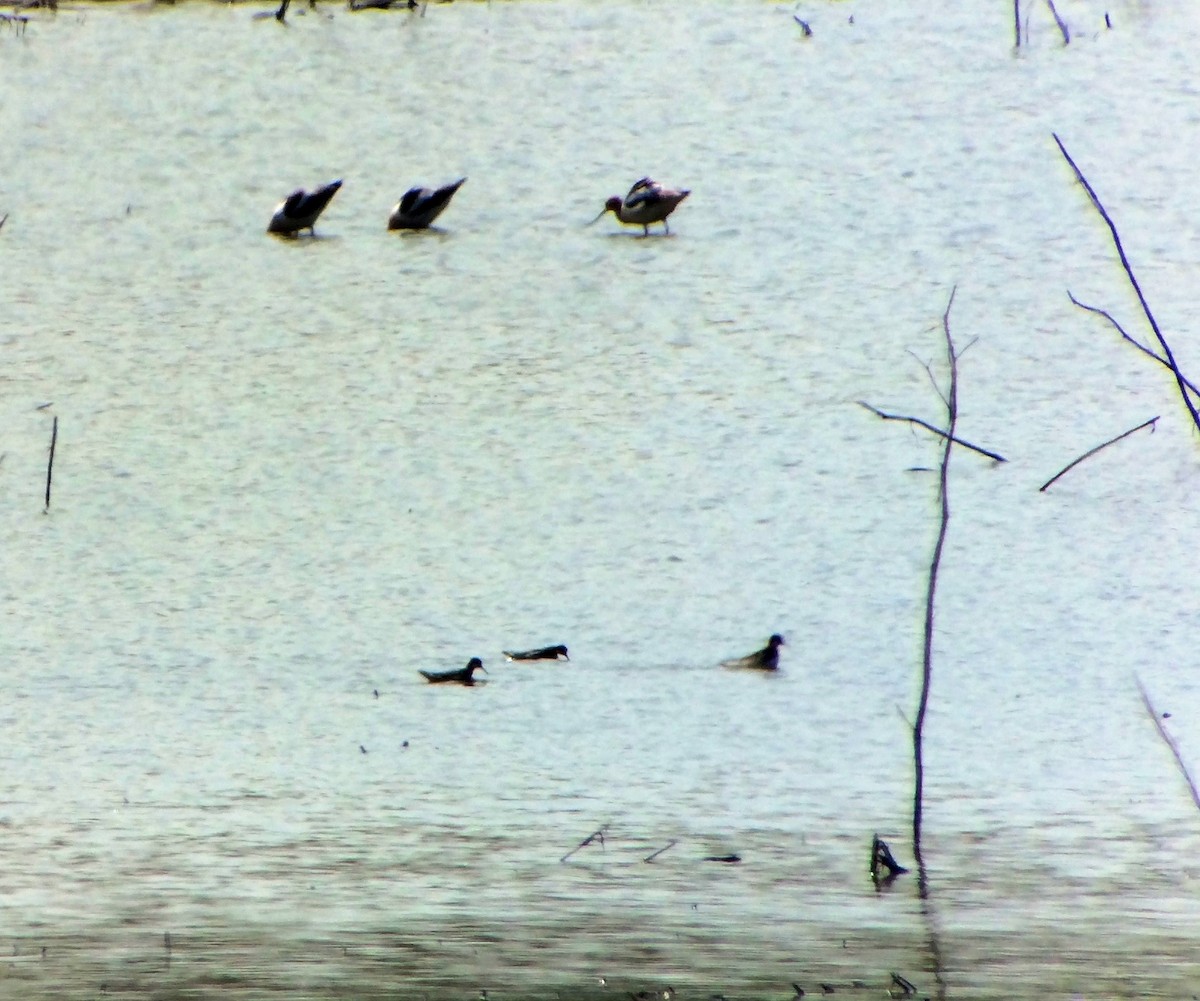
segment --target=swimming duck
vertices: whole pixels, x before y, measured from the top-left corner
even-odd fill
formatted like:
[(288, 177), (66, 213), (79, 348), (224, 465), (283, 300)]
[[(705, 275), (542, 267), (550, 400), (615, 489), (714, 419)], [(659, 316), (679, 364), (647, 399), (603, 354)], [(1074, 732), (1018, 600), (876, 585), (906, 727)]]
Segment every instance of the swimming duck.
[(510, 661), (564, 660), (569, 660), (568, 649), (564, 644), (549, 647), (517, 652), (509, 651), (502, 651), (505, 657)]
[(305, 228), (315, 235), (314, 223), (343, 184), (342, 179), (337, 179), (310, 192), (303, 189), (296, 189), (278, 206), (268, 226), (268, 233), (283, 235), (294, 235)]
[(473, 674), (476, 670), (481, 670), (487, 673), (479, 657), (473, 657), (464, 668), (440, 672), (430, 672), (422, 670), (418, 672), (431, 683), (456, 683), (468, 686), (476, 684)]
[(682, 190), (666, 188), (649, 177), (643, 177), (636, 182), (625, 197), (613, 196), (606, 201), (604, 209), (592, 222), (596, 222), (607, 212), (612, 211), (621, 223), (632, 225), (643, 225), (644, 235), (648, 235), (650, 223), (662, 222), (665, 233), (669, 234), (667, 218), (690, 193), (687, 189)]
[(405, 194), (393, 209), (388, 222), (388, 230), (407, 229), (423, 229), (429, 227), (447, 206), (454, 195), (467, 178), (465, 177), (436, 189), (421, 187), (413, 187)]
[(733, 669), (745, 668), (769, 671), (778, 670), (779, 654), (778, 648), (786, 643), (780, 634), (774, 634), (770, 637), (766, 647), (744, 657), (722, 662), (721, 666)]

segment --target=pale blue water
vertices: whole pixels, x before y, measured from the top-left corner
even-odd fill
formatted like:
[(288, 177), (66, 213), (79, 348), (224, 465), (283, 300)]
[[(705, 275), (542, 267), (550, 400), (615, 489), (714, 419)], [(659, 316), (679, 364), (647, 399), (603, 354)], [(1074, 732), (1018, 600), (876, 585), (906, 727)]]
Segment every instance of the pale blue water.
[[(1109, 309), (1141, 336), (1145, 330), (1105, 232), (1049, 138), (1057, 131), (1117, 219), (1139, 276), (1185, 370), (1192, 361), (1195, 20), (1187, 7), (1134, 4), (1059, 6), (1074, 36), (1063, 49), (1047, 9), (1029, 6), (1030, 46), (1012, 53), (1011, 7), (668, 3), (436, 4), (424, 13), (293, 12), (285, 28), (243, 6), (89, 6), (35, 14), (22, 35), (0, 26), (0, 174), (3, 406), (0, 816), (0, 998), (175, 997), (614, 996), (672, 985), (681, 999), (791, 996), (793, 984), (879, 997), (897, 970), (931, 997), (1191, 997), (1197, 989), (1196, 808), (1136, 694), (1142, 677), (1189, 761), (1199, 761), (1191, 576), (1197, 449), (1172, 380), (1066, 295)], [(928, 728), (926, 834), (933, 903), (923, 911), (910, 876), (878, 895), (864, 875), (874, 832), (911, 862), (909, 734), (919, 669), (923, 591), (935, 526), (934, 441), (855, 403), (941, 420), (925, 366), (944, 377), (941, 317), (954, 285), (963, 436), (1007, 455), (1006, 465), (955, 453)], [(644, 173), (693, 190), (662, 238), (587, 220)], [(262, 232), (284, 194), (335, 177), (346, 179), (311, 240), (277, 241)], [(407, 186), (470, 178), (431, 234), (386, 233), (387, 214)], [(716, 667), (777, 631), (789, 637), (778, 677), (735, 675)], [(1087, 461), (1043, 495), (1036, 488), (1082, 451), (1156, 414), (1160, 424)], [(416, 671), (457, 667), (482, 656), (488, 682), (473, 689), (427, 687)], [(505, 665), (502, 648), (568, 643), (570, 665)], [(51, 510), (41, 511), (52, 416), (60, 419)], [(606, 840), (559, 859), (603, 825)]]

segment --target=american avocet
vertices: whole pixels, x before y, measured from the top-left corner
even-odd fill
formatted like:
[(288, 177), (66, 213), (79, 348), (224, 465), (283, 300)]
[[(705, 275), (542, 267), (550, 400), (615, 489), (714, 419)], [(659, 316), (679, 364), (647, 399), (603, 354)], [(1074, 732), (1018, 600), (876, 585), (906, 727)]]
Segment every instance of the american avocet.
[(509, 651), (502, 651), (505, 657), (510, 661), (564, 660), (569, 660), (568, 649), (564, 644), (549, 647), (517, 652)]
[(423, 670), (419, 672), (428, 681), (432, 683), (456, 683), (471, 686), (476, 683), (473, 677), (474, 670), (482, 670), (487, 673), (480, 659), (476, 657), (471, 659), (464, 668), (440, 672), (428, 672)]
[(648, 177), (643, 177), (635, 183), (625, 197), (613, 196), (608, 199), (603, 210), (592, 222), (596, 222), (607, 212), (612, 211), (621, 223), (632, 225), (642, 225), (646, 236), (651, 223), (663, 222), (665, 232), (669, 234), (667, 218), (689, 194), (690, 190), (669, 189)]
[(343, 184), (342, 179), (337, 179), (310, 192), (300, 189), (293, 191), (277, 208), (268, 226), (268, 233), (284, 235), (293, 235), (306, 228), (315, 235), (314, 223)]
[(423, 229), (429, 227), (447, 206), (458, 189), (467, 179), (465, 177), (436, 189), (421, 187), (410, 188), (393, 209), (388, 222), (388, 230), (407, 229)]
[(770, 638), (766, 647), (744, 657), (722, 662), (721, 666), (734, 669), (745, 668), (769, 671), (777, 670), (779, 659), (778, 648), (782, 645), (786, 645), (783, 636), (774, 633)]

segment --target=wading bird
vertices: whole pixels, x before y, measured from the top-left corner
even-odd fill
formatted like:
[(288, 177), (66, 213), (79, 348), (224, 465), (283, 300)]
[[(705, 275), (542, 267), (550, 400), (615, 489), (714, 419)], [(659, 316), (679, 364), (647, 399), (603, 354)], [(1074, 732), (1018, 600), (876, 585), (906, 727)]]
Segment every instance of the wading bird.
[(648, 177), (643, 177), (635, 183), (625, 197), (613, 196), (606, 201), (604, 208), (592, 223), (596, 222), (608, 212), (613, 212), (622, 224), (643, 226), (644, 235), (648, 235), (650, 224), (662, 222), (665, 233), (669, 234), (667, 218), (689, 194), (690, 190), (669, 189)]

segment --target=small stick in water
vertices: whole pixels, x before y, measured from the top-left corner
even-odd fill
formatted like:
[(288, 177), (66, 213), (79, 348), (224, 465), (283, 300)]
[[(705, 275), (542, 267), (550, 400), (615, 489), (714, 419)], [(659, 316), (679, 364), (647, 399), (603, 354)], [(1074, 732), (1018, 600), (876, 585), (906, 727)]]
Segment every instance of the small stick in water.
[(1103, 449), (1144, 428), (1150, 427), (1153, 432), (1160, 417), (1156, 416), (1091, 449), (1071, 462), (1040, 487), (1038, 492), (1044, 492), (1055, 482), (1066, 473), (1079, 464)]
[(668, 844), (644, 858), (643, 861), (649, 863), (678, 843), (676, 839), (672, 839)]
[(581, 849), (591, 844), (593, 841), (598, 839), (603, 849), (604, 846), (604, 832), (607, 825), (598, 829), (582, 841), (573, 849), (561, 858), (559, 862), (564, 862)]
[(52, 475), (57, 436), (58, 418), (56, 414), (53, 421), (52, 436), (49, 451), (48, 467), (47, 472), (45, 498), (45, 506), (44, 513), (48, 513), (51, 500)]

